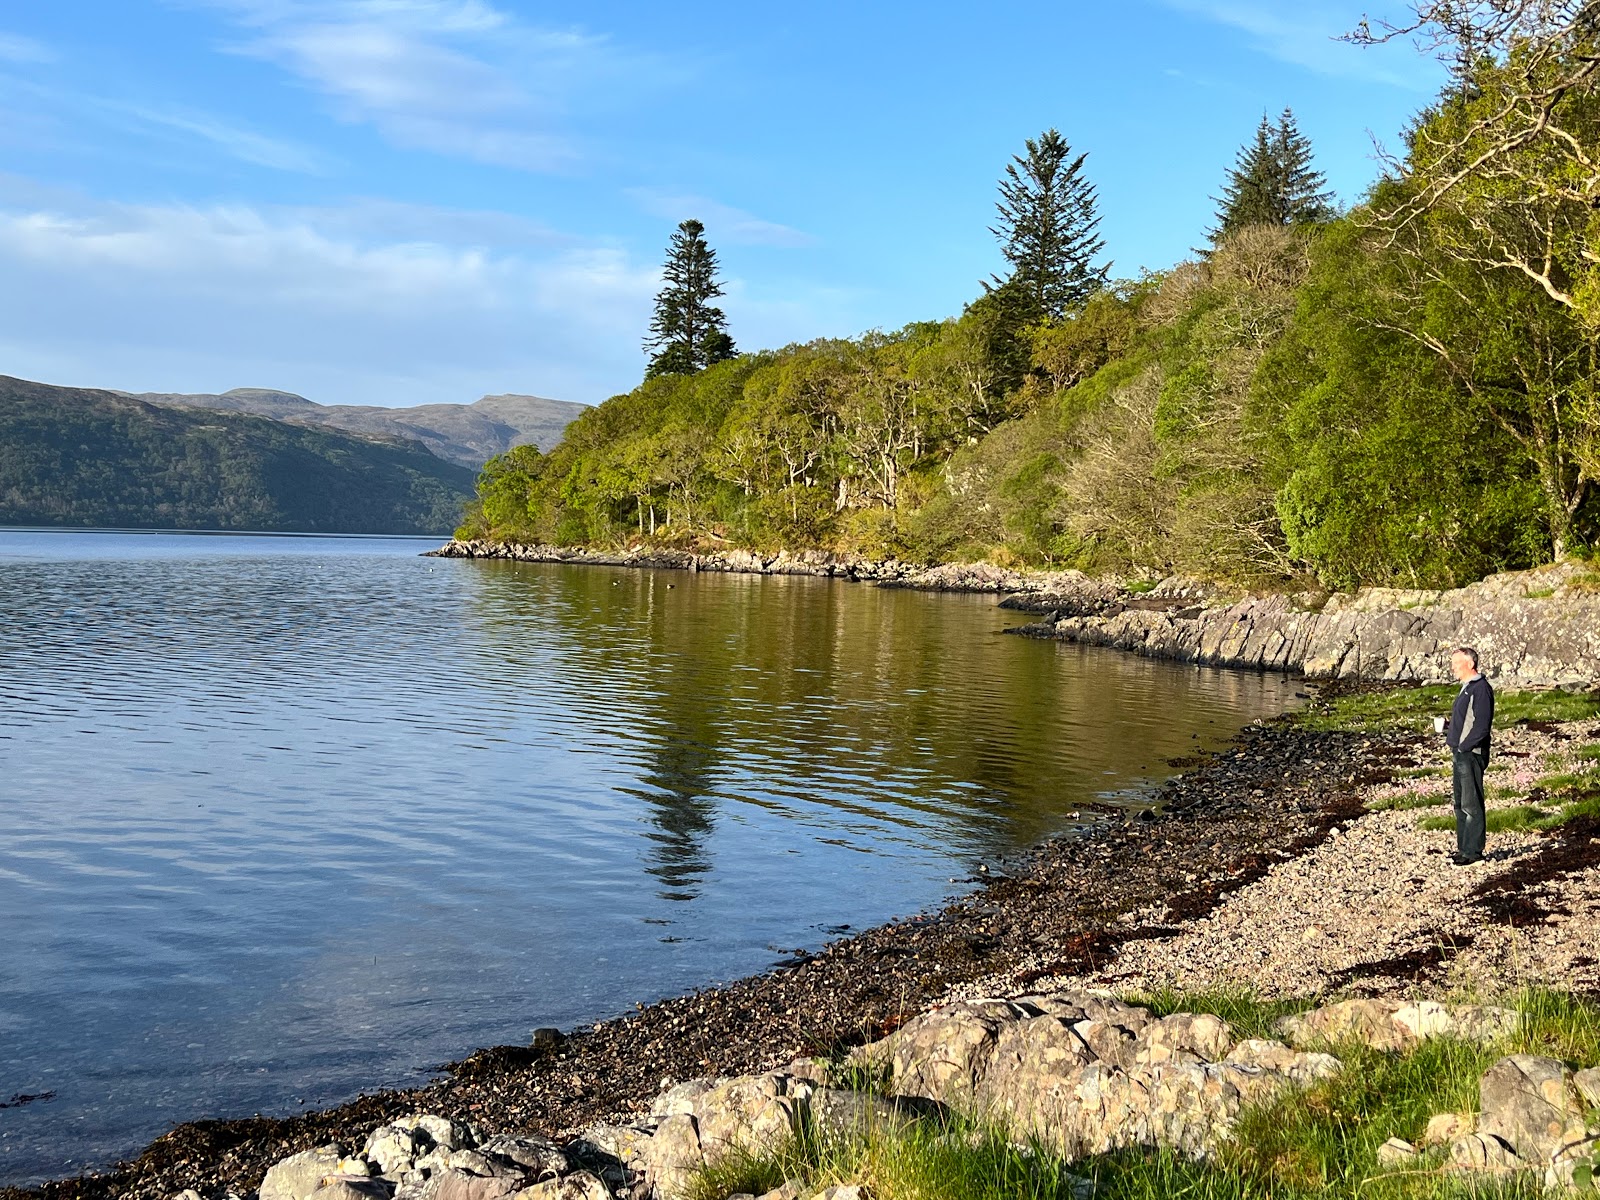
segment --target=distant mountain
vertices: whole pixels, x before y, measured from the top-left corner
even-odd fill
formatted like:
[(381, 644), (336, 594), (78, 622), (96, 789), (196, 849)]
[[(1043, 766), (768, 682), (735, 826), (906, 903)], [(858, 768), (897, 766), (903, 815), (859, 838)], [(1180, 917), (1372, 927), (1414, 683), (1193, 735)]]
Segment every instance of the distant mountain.
[[(448, 534), (473, 490), (475, 471), (435, 456), (413, 439), (352, 434), (223, 409), (208, 411), (154, 405), (123, 393), (53, 386), (0, 376), (0, 524), (365, 533)], [(292, 405), (299, 398), (280, 393), (245, 393), (239, 403)]]
[(148, 393), (128, 395), (142, 401), (163, 406), (248, 413), (303, 425), (320, 425), (368, 435), (409, 437), (421, 442), (440, 457), (476, 470), (489, 458), (517, 445), (532, 443), (547, 451), (560, 441), (566, 426), (588, 407), (582, 404), (524, 395), (488, 395), (471, 404), (433, 404), (404, 408), (341, 405), (325, 406), (289, 392), (244, 388), (217, 395)]

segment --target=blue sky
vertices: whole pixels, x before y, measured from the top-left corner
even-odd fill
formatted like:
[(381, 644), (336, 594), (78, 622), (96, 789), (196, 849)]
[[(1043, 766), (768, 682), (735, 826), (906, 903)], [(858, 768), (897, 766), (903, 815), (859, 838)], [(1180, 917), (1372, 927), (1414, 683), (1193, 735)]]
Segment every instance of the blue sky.
[(1341, 201), (1357, 200), (1376, 174), (1372, 137), (1389, 142), (1438, 87), (1439, 69), (1408, 44), (1363, 51), (1333, 40), (1364, 14), (1342, 0), (1125, 0), (1117, 4), (755, 4), (411, 0), (0, 0), (0, 372), (54, 382), (135, 390), (210, 391), (252, 385), (297, 391), (323, 403), (422, 404), (515, 390), (591, 402), (636, 384), (660, 255), (677, 220), (699, 216), (723, 261), (731, 332), (748, 349), (956, 314), (1000, 262), (990, 225), (997, 177), (1025, 139), (1052, 125), (1088, 157), (1116, 275), (1172, 265), (1202, 240), (1225, 169), (1264, 111), (1292, 105)]

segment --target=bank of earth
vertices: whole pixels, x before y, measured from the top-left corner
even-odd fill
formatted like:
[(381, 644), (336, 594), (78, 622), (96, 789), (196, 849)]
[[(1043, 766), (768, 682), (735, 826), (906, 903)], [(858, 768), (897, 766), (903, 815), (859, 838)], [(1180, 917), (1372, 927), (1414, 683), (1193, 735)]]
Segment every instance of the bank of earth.
[[(926, 1028), (930, 1009), (982, 994), (1012, 1021), (1065, 1020), (1069, 1006), (1121, 1003), (1169, 985), (1201, 989), (1247, 977), (1292, 1009), (1317, 998), (1499, 996), (1534, 982), (1575, 992), (1596, 991), (1594, 929), (1600, 926), (1600, 879), (1590, 841), (1600, 830), (1585, 809), (1600, 732), (1600, 700), (1591, 695), (1506, 696), (1495, 806), (1517, 808), (1526, 831), (1496, 836), (1490, 863), (1465, 875), (1447, 866), (1448, 832), (1417, 828), (1418, 810), (1394, 797), (1440, 788), (1438, 747), (1422, 730), (1443, 694), (1423, 689), (1371, 693), (1334, 683), (1304, 713), (1248, 727), (1230, 748), (1195, 764), (1164, 788), (1149, 818), (1109, 822), (1080, 837), (1052, 841), (976, 880), (976, 890), (940, 911), (838, 941), (753, 978), (653, 1005), (619, 1019), (519, 1046), (481, 1050), (426, 1087), (365, 1097), (335, 1109), (288, 1118), (206, 1121), (180, 1126), (122, 1169), (5, 1197), (254, 1196), (271, 1168), (293, 1156), (318, 1179), (345, 1174), (343, 1200), (408, 1186), (407, 1197), (483, 1197), (538, 1186), (541, 1172), (562, 1177), (563, 1197), (594, 1186), (640, 1198), (681, 1167), (675, 1187), (699, 1176), (689, 1129), (717, 1129), (702, 1083), (662, 1096), (663, 1081), (732, 1080), (713, 1100), (789, 1114), (811, 1110), (805, 1089), (828, 1088), (820, 1103), (855, 1112), (854, 1101), (830, 1099), (839, 1072), (872, 1075), (871, 1062), (850, 1068), (852, 1054), (904, 1028)], [(1172, 1075), (1174, 1113), (1200, 1103), (1214, 1135), (1241, 1117), (1247, 1095), (1225, 1075), (1304, 1076), (1297, 1058), (1220, 1066)], [(1118, 1057), (1160, 1013), (1145, 1000), (1146, 1019), (1122, 1011), (1116, 1042), (1094, 1060), (1132, 1080)], [(678, 1166), (653, 1167), (616, 1140), (652, 1141), (673, 1116)], [(1415, 917), (1417, 911), (1458, 910), (1467, 924), (1494, 931), (1480, 943)], [(1320, 872), (1321, 908), (1289, 908), (1307, 871)], [(1079, 1137), (1148, 1142), (1137, 1123)], [(387, 1178), (373, 1154), (409, 1139)], [(1403, 823), (1411, 835), (1381, 859), (1377, 849)], [(1173, 1041), (1178, 1059), (1191, 1068), (1205, 1056)], [(1162, 946), (1174, 948), (1175, 973), (1161, 975)], [(1495, 1038), (1506, 1031), (1504, 1015), (1483, 1017)], [(1405, 904), (1390, 903), (1383, 888), (1407, 891)], [(1233, 1032), (1224, 1059), (1248, 1039)], [(443, 1121), (429, 1135), (417, 1114)]]
[(456, 539), (432, 554), (440, 557), (837, 578), (889, 587), (1005, 594), (1003, 606), (1035, 614), (1041, 619), (1011, 632), (1120, 649), (1151, 657), (1216, 666), (1302, 673), (1311, 678), (1437, 683), (1450, 680), (1449, 653), (1458, 644), (1478, 646), (1497, 687), (1586, 687), (1600, 677), (1600, 571), (1586, 562), (1569, 560), (1528, 571), (1497, 575), (1456, 590), (1365, 589), (1356, 593), (1250, 594), (1179, 576), (1148, 585), (1070, 571), (1023, 571), (985, 563), (926, 565), (844, 558), (820, 551), (763, 555), (741, 549), (704, 554), (641, 545), (614, 551)]

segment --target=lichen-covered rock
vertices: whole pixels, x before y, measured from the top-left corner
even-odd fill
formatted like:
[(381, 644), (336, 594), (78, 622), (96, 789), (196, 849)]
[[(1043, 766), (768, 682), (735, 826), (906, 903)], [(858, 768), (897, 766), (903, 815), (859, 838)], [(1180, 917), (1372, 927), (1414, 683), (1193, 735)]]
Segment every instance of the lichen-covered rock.
[(1446, 1146), (1476, 1131), (1476, 1118), (1471, 1114), (1443, 1113), (1432, 1116), (1427, 1124), (1420, 1143), (1425, 1147)]
[(898, 1090), (945, 1103), (971, 1101), (997, 1043), (1000, 1027), (1021, 1017), (1037, 1015), (1037, 1011), (1003, 1001), (971, 1001), (937, 1007), (912, 1019), (889, 1037), (858, 1052), (859, 1060), (891, 1069)]
[(430, 1173), (428, 1178), (418, 1187), (409, 1184), (396, 1193), (396, 1200), (409, 1200), (413, 1193), (419, 1200), (505, 1200), (523, 1190), (526, 1182), (520, 1177), (512, 1175), (482, 1176), (456, 1168), (444, 1168)]
[(1233, 1046), (1234, 1040), (1230, 1027), (1218, 1017), (1208, 1014), (1178, 1013), (1149, 1023), (1138, 1032), (1135, 1042), (1133, 1061), (1135, 1065), (1154, 1064), (1169, 1062), (1214, 1062), (1222, 1060)]
[(1353, 999), (1280, 1019), (1278, 1029), (1291, 1044), (1298, 1047), (1351, 1040), (1381, 1051), (1399, 1052), (1410, 1050), (1428, 1038), (1454, 1037), (1489, 1045), (1515, 1032), (1519, 1018), (1514, 1010), (1484, 1005), (1446, 1005), (1431, 1001), (1410, 1003), (1381, 999)]
[(1585, 1135), (1580, 1103), (1569, 1072), (1562, 1063), (1554, 1059), (1528, 1055), (1517, 1055), (1502, 1059), (1486, 1072), (1480, 1082), (1479, 1133), (1500, 1138), (1514, 1149), (1519, 1158), (1531, 1162), (1546, 1162), (1565, 1142), (1581, 1140)]
[(1545, 1176), (1545, 1186), (1551, 1190), (1584, 1186), (1591, 1190), (1600, 1190), (1600, 1134), (1590, 1134), (1581, 1139), (1563, 1144), (1553, 1155)]
[(344, 1156), (343, 1147), (331, 1144), (288, 1156), (268, 1169), (258, 1192), (258, 1200), (305, 1200), (320, 1187), (325, 1178), (338, 1174), (339, 1165)]
[(1343, 1068), (1339, 1058), (1326, 1053), (1297, 1051), (1281, 1042), (1265, 1039), (1247, 1039), (1235, 1045), (1228, 1053), (1224, 1061), (1245, 1066), (1254, 1066), (1283, 1076), (1298, 1086), (1305, 1087), (1320, 1080), (1333, 1077)]
[(705, 1165), (696, 1118), (687, 1112), (667, 1116), (657, 1128), (646, 1150), (647, 1183), (657, 1200), (677, 1200), (686, 1193), (694, 1175)]

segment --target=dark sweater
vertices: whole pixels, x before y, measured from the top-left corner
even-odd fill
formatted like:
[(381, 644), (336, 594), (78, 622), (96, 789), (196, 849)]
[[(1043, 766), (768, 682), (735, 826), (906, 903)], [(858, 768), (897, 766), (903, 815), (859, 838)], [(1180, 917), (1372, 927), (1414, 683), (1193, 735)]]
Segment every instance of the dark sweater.
[(1451, 715), (1446, 728), (1446, 743), (1453, 752), (1466, 752), (1482, 749), (1482, 754), (1487, 757), (1495, 703), (1493, 690), (1487, 679), (1480, 675), (1464, 684), (1454, 702)]

